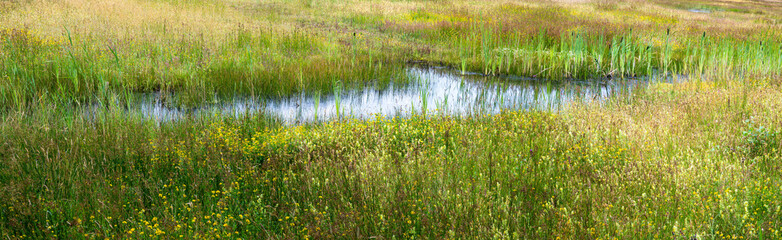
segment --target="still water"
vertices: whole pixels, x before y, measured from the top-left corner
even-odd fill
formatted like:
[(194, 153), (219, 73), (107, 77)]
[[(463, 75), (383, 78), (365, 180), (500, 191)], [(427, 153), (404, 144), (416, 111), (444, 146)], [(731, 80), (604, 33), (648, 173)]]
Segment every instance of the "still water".
[(140, 103), (140, 115), (160, 121), (171, 121), (207, 114), (220, 114), (238, 117), (255, 114), (265, 114), (278, 118), (288, 124), (333, 120), (339, 118), (355, 118), (362, 119), (371, 118), (379, 114), (385, 116), (408, 116), (412, 114), (439, 114), (460, 115), (497, 113), (505, 109), (559, 111), (575, 101), (593, 102), (599, 104), (614, 95), (625, 93), (624, 97), (629, 97), (632, 91), (640, 87), (646, 87), (651, 81), (678, 81), (674, 79), (647, 79), (576, 81), (564, 81), (568, 83), (555, 83), (538, 79), (515, 77), (490, 77), (472, 73), (463, 75), (453, 71), (441, 68), (408, 68), (407, 73), (412, 80), (404, 85), (391, 84), (381, 90), (371, 85), (358, 89), (340, 91), (338, 95), (303, 94), (287, 98), (258, 99), (236, 98), (232, 101), (191, 109), (185, 109), (166, 107), (157, 97), (150, 97)]

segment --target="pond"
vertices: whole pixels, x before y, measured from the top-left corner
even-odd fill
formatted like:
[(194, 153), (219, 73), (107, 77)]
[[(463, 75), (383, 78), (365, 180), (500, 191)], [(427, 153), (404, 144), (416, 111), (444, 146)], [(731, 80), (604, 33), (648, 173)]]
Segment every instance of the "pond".
[(678, 76), (661, 79), (646, 79), (600, 80), (584, 81), (568, 80), (561, 83), (530, 78), (507, 76), (500, 77), (483, 75), (474, 73), (462, 74), (443, 68), (426, 68), (414, 67), (406, 70), (412, 80), (408, 84), (400, 85), (391, 84), (381, 90), (372, 85), (359, 89), (345, 90), (336, 95), (301, 94), (293, 97), (264, 99), (236, 98), (230, 101), (191, 109), (185, 109), (168, 107), (156, 96), (152, 95), (143, 100), (134, 111), (140, 111), (140, 115), (162, 122), (192, 117), (207, 114), (212, 115), (219, 114), (238, 117), (255, 114), (264, 114), (278, 118), (287, 124), (298, 124), (302, 123), (333, 120), (339, 118), (352, 118), (363, 119), (372, 118), (379, 114), (388, 117), (399, 116), (403, 117), (412, 114), (446, 114), (451, 115), (492, 114), (507, 109), (558, 111), (575, 101), (583, 101), (599, 103), (614, 95), (625, 93), (627, 98), (637, 88), (647, 86), (649, 82), (660, 81), (672, 82), (680, 80)]
[(688, 11), (695, 13), (711, 13), (711, 10), (705, 9), (689, 9)]

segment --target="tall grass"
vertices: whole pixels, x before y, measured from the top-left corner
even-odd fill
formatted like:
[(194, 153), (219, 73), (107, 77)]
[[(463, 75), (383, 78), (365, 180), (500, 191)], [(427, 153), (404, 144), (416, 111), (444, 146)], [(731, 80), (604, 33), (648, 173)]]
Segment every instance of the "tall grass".
[[(144, 36), (138, 27), (118, 32), (137, 37), (124, 37), (99, 31), (89, 24), (86, 29), (65, 25), (44, 35), (37, 30), (11, 25), (0, 30), (3, 53), (0, 63), (4, 78), (0, 91), (3, 107), (23, 107), (40, 95), (57, 95), (59, 99), (73, 103), (97, 102), (96, 94), (119, 93), (125, 91), (175, 93), (173, 105), (194, 106), (240, 95), (259, 97), (291, 96), (299, 92), (332, 91), (331, 79), (340, 79), (348, 88), (371, 81), (386, 83), (392, 79), (399, 82), (407, 60), (423, 60), (459, 67), (464, 74), (469, 71), (492, 75), (517, 75), (555, 80), (600, 78), (608, 76), (622, 78), (662, 73), (683, 74), (704, 73), (708, 79), (732, 74), (779, 75), (782, 62), (779, 52), (778, 34), (772, 29), (755, 31), (741, 38), (719, 33), (687, 32), (679, 27), (651, 27), (642, 21), (633, 25), (611, 22), (602, 22), (586, 16), (574, 17), (579, 8), (552, 7), (547, 8), (505, 4), (488, 9), (495, 18), (476, 12), (429, 8), (374, 17), (371, 21), (350, 21), (349, 31), (334, 32), (308, 26), (289, 28), (274, 27), (258, 28), (244, 25), (214, 26), (177, 33), (165, 30), (176, 26), (154, 23), (153, 36)], [(210, 7), (197, 4), (161, 3), (167, 7), (179, 7), (192, 12), (224, 12), (220, 4)], [(634, 10), (639, 15), (655, 24), (676, 22), (655, 15)], [(566, 28), (545, 23), (547, 18), (557, 18), (570, 25)]]
[[(350, 65), (358, 59), (374, 61), (375, 57), (364, 54), (365, 48), (357, 48), (346, 56), (338, 52), (325, 49), (337, 47), (306, 34), (298, 33), (256, 37), (240, 33), (236, 40), (231, 39), (222, 46), (211, 46), (188, 39), (178, 40), (170, 46), (164, 47), (153, 42), (132, 42), (120, 50), (110, 46), (104, 48), (90, 40), (68, 35), (66, 43), (57, 43), (52, 40), (40, 39), (23, 29), (7, 29), (0, 36), (3, 40), (3, 51), (9, 53), (0, 60), (0, 64), (9, 81), (3, 81), (3, 106), (23, 106), (42, 94), (58, 95), (60, 99), (83, 103), (97, 101), (93, 93), (120, 92), (126, 90), (137, 92), (159, 91), (166, 93), (176, 93), (180, 95), (178, 105), (195, 106), (212, 101), (214, 97), (231, 98), (237, 94), (269, 97), (276, 96), (288, 96), (301, 91), (331, 91), (330, 79), (338, 78), (349, 86), (374, 81), (386, 84), (393, 77), (404, 76), (397, 73), (402, 70), (398, 64), (384, 67), (380, 64)], [(336, 54), (313, 58), (279, 55), (291, 51), (299, 55)], [(152, 56), (139, 56), (138, 53), (144, 53)], [(353, 59), (346, 62), (345, 57)]]
[[(520, 238), (556, 237), (633, 238), (677, 236), (779, 238), (779, 178), (774, 162), (779, 160), (780, 129), (774, 125), (779, 106), (767, 102), (780, 96), (778, 91), (768, 91), (766, 82), (746, 83), (731, 81), (725, 88), (704, 81), (700, 94), (692, 91), (694, 84), (656, 86), (631, 101), (579, 107), (559, 113), (505, 111), (500, 114), (459, 118), (439, 116), (332, 122), (316, 126), (275, 127), (261, 118), (231, 119), (218, 116), (159, 125), (147, 120), (116, 115), (110, 110), (97, 111), (97, 123), (77, 111), (41, 105), (26, 113), (6, 115), (0, 125), (0, 137), (7, 140), (24, 137), (25, 141), (5, 141), (0, 147), (0, 156), (8, 160), (0, 171), (2, 210), (0, 226), (8, 237), (124, 237), (349, 238), (380, 236), (391, 238), (497, 237)], [(744, 102), (742, 98), (758, 99)]]
[(343, 88), (342, 87), (342, 82), (337, 80), (333, 80), (332, 82), (334, 95), (335, 99), (335, 107), (336, 109), (337, 119), (342, 119), (341, 113), (342, 109), (340, 106), (342, 93)]
[[(782, 57), (778, 28), (764, 22), (774, 14), (723, 13), (714, 23), (686, 15), (637, 2), (558, 5), (547, 2), (506, 3), (458, 1), (452, 2), (278, 1), (253, 3), (212, 1), (96, 2), (27, 2), (0, 3), (0, 69), (0, 235), (4, 238), (153, 238), (338, 239), (361, 238), (648, 239), (652, 238), (741, 239), (782, 238), (782, 183), (780, 173)], [(406, 81), (404, 66), (409, 61), (427, 61), (460, 67), (463, 74), (514, 75), (548, 79), (546, 90), (553, 92), (554, 81), (596, 78), (620, 79), (655, 74), (686, 74), (699, 80), (676, 84), (655, 83), (627, 98), (613, 98), (602, 104), (578, 103), (556, 112), (509, 110), (494, 115), (476, 114), (461, 117), (425, 115), (397, 118), (343, 121), (340, 92), (367, 82)], [(276, 120), (262, 115), (236, 117), (203, 114), (174, 121), (157, 121), (135, 113), (140, 93), (156, 92), (172, 105), (199, 105), (223, 98), (284, 96), (302, 92), (335, 93), (339, 120), (321, 124), (284, 127)], [(555, 104), (534, 91), (535, 101)], [(58, 18), (57, 30), (45, 27)], [(765, 11), (778, 12), (773, 6), (763, 5)]]
[[(459, 49), (460, 56), (458, 61), (462, 72), (479, 70), (485, 75), (508, 75), (527, 76), (553, 80), (602, 78), (607, 76), (622, 78), (651, 75), (657, 72), (664, 74), (707, 74), (707, 78), (722, 76), (731, 77), (739, 73), (761, 75), (778, 75), (782, 72), (776, 67), (779, 63), (778, 44), (773, 39), (760, 36), (758, 41), (745, 41), (722, 38), (708, 38), (704, 32), (702, 38), (680, 38), (677, 42), (673, 42), (673, 34), (668, 30), (657, 37), (654, 33), (640, 35), (633, 32), (614, 36), (592, 35), (579, 32), (571, 32), (552, 39), (543, 29), (534, 37), (524, 37), (513, 35), (494, 36), (494, 31), (483, 27), (469, 31), (480, 31), (482, 35), (481, 40), (469, 42), (460, 36), (443, 42), (456, 42), (453, 47)], [(471, 56), (463, 54), (471, 52), (480, 54)]]

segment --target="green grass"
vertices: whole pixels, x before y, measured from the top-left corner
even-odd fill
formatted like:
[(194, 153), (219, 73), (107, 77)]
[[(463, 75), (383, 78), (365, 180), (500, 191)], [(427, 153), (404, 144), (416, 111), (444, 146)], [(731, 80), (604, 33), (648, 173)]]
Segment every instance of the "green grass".
[[(24, 141), (4, 141), (0, 153), (6, 161), (2, 170), (2, 231), (9, 236), (48, 237), (142, 237), (339, 238), (392, 237), (454, 238), (577, 238), (650, 238), (742, 236), (747, 238), (780, 237), (780, 172), (778, 167), (780, 143), (776, 98), (780, 93), (762, 87), (734, 82), (722, 88), (703, 83), (698, 94), (687, 93), (694, 83), (682, 88), (664, 85), (642, 94), (635, 101), (610, 103), (605, 107), (580, 106), (560, 114), (509, 111), (497, 115), (459, 118), (438, 116), (333, 122), (315, 125), (279, 128), (264, 118), (223, 118), (218, 116), (159, 125), (147, 120), (114, 115), (110, 109), (99, 114), (95, 122), (50, 106), (39, 106), (28, 116), (8, 115), (0, 126), (3, 138)], [(739, 102), (743, 94), (753, 95), (758, 101)], [(666, 123), (655, 128), (653, 122)]]
[[(502, 4), (488, 7), (486, 14), (436, 5), (420, 7), (387, 15), (351, 13), (341, 18), (291, 19), (281, 20), (252, 18), (244, 12), (239, 15), (257, 21), (316, 21), (296, 27), (256, 27), (239, 24), (226, 29), (213, 26), (188, 32), (167, 30), (177, 25), (154, 22), (149, 27), (105, 33), (100, 30), (84, 30), (79, 26), (59, 25), (47, 35), (26, 27), (11, 26), (0, 29), (0, 40), (3, 54), (0, 58), (4, 81), (0, 84), (0, 105), (9, 108), (26, 107), (42, 95), (53, 95), (69, 104), (94, 102), (108, 94), (161, 92), (179, 95), (174, 105), (195, 106), (237, 96), (268, 97), (290, 96), (299, 92), (330, 92), (332, 79), (339, 79), (349, 88), (369, 82), (386, 83), (390, 81), (406, 82), (404, 68), (409, 61), (425, 61), (489, 75), (516, 75), (560, 81), (601, 78), (610, 75), (619, 79), (656, 73), (693, 74), (710, 79), (733, 74), (779, 76), (782, 60), (778, 39), (780, 35), (774, 26), (758, 27), (750, 31), (706, 32), (708, 26), (678, 28), (679, 16), (660, 16), (632, 8), (627, 11), (607, 10), (608, 16), (623, 17), (635, 14), (632, 21), (615, 22), (603, 19), (606, 15), (593, 16), (582, 14), (583, 9), (548, 5), (540, 6)], [(161, 3), (168, 7), (177, 7), (190, 11), (224, 11), (225, 7), (242, 9), (246, 7), (201, 4)], [(304, 8), (295, 10), (293, 3), (277, 4), (293, 11), (307, 12), (311, 4), (297, 3)], [(326, 20), (334, 20), (339, 31), (329, 31), (322, 26)], [(564, 25), (556, 25), (545, 19), (561, 19)], [(122, 32), (130, 37), (111, 37)], [(98, 23), (88, 22), (88, 28)]]
[[(252, 2), (200, 1), (196, 2), (154, 1), (88, 3), (74, 0), (65, 3), (0, 2), (0, 199), (0, 236), (11, 239), (80, 238), (385, 239), (677, 239), (782, 239), (782, 171), (780, 167), (782, 94), (780, 28), (765, 20), (777, 7), (764, 7), (765, 14), (753, 13), (757, 5), (723, 7), (749, 10), (692, 15), (667, 2), (562, 4), (547, 2), (502, 3), (464, 1), (286, 1)], [(555, 112), (510, 110), (494, 115), (476, 113), (458, 117), (426, 112), (405, 118), (388, 116), (365, 120), (349, 119), (337, 95), (338, 120), (289, 127), (264, 114), (229, 117), (218, 112), (159, 122), (137, 113), (140, 94), (159, 92), (168, 106), (194, 107), (244, 97), (279, 97), (302, 93), (335, 94), (373, 82), (409, 82), (405, 69), (410, 61), (449, 66), (456, 71), (546, 78), (549, 92), (557, 82), (613, 76), (612, 80), (680, 73), (691, 78), (683, 83), (657, 83), (600, 102), (576, 101)], [(115, 8), (132, 9), (134, 18)]]
[[(341, 79), (349, 86), (374, 81), (382, 84), (392, 80), (406, 82), (399, 65), (388, 64), (384, 67), (378, 57), (364, 49), (357, 49), (344, 53), (332, 46), (319, 45), (325, 40), (299, 33), (265, 38), (238, 33), (235, 43), (232, 38), (216, 49), (192, 39), (177, 41), (168, 46), (158, 46), (134, 42), (121, 47), (130, 49), (116, 50), (110, 46), (103, 49), (93, 49), (92, 41), (70, 40), (59, 45), (48, 39), (39, 39), (23, 29), (6, 29), (0, 37), (3, 41), (3, 51), (9, 53), (0, 62), (6, 79), (0, 87), (0, 99), (2, 106), (13, 107), (26, 106), (42, 95), (52, 95), (64, 102), (93, 102), (100, 98), (99, 94), (110, 93), (159, 91), (166, 93), (174, 93), (183, 97), (177, 105), (196, 106), (212, 101), (215, 97), (224, 98), (238, 95), (267, 97), (288, 96), (301, 91), (325, 91), (331, 89), (331, 82), (324, 79)], [(322, 58), (307, 57), (308, 54), (318, 55), (325, 54)], [(298, 83), (289, 79), (299, 79)]]

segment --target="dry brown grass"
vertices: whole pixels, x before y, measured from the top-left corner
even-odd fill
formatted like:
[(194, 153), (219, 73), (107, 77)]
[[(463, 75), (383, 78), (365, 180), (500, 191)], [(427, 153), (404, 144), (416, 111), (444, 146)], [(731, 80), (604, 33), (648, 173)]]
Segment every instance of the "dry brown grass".
[[(525, 19), (525, 16), (536, 17), (534, 12), (496, 11), (514, 5), (525, 8), (543, 10), (555, 6), (567, 9), (566, 14), (581, 20), (584, 26), (597, 23), (605, 23), (639, 29), (649, 24), (664, 28), (673, 27), (689, 32), (691, 27), (700, 30), (720, 30), (747, 31), (758, 28), (775, 26), (766, 21), (780, 11), (779, 2), (751, 2), (734, 3), (722, 2), (711, 4), (725, 8), (763, 9), (762, 14), (723, 11), (706, 14), (693, 13), (681, 8), (672, 8), (669, 2), (651, 3), (643, 1), (620, 2), (604, 1), (544, 1), (522, 2), (496, 1), (353, 1), (325, 2), (315, 1), (309, 6), (303, 1), (298, 2), (282, 1), (202, 1), (198, 3), (174, 3), (167, 1), (94, 1), (86, 0), (46, 1), (37, 0), (24, 3), (3, 3), (7, 5), (19, 5), (0, 17), (0, 27), (25, 26), (44, 36), (58, 37), (63, 35), (65, 26), (74, 32), (90, 34), (100, 38), (121, 38), (170, 34), (182, 34), (203, 35), (207, 39), (217, 39), (234, 32), (240, 27), (247, 29), (268, 29), (283, 30), (295, 27), (306, 27), (313, 22), (339, 22), (348, 17), (358, 15), (378, 15), (387, 20), (392, 20), (414, 11), (423, 10), (446, 14), (460, 12), (476, 17), (483, 16), (492, 19)], [(552, 26), (563, 23), (552, 21), (547, 25)], [(531, 22), (540, 27), (541, 22)]]
[[(596, 105), (577, 105), (565, 113), (571, 124), (571, 131), (600, 136), (611, 132), (624, 143), (629, 143), (631, 152), (642, 159), (663, 159), (667, 161), (679, 161), (656, 153), (671, 147), (678, 149), (692, 151), (690, 158), (710, 159), (715, 157), (714, 148), (727, 148), (727, 152), (741, 152), (743, 138), (738, 138), (747, 127), (750, 120), (756, 126), (765, 126), (775, 128), (782, 126), (782, 119), (779, 114), (782, 110), (782, 93), (778, 86), (769, 85), (768, 80), (749, 80), (745, 82), (734, 81), (723, 83), (692, 81), (678, 84), (658, 83), (654, 84), (629, 105), (624, 100), (604, 106)], [(686, 164), (679, 170), (688, 171)], [(707, 166), (704, 170), (714, 170)]]
[[(725, 8), (763, 9), (762, 14), (757, 14), (753, 11), (745, 12), (716, 11), (709, 14), (692, 13), (682, 8), (682, 2), (610, 1), (441, 1), (283, 1), (199, 1), (194, 3), (171, 1), (118, 1), (114, 0), (104, 1), (78, 0), (54, 1), (36, 0), (22, 3), (16, 2), (4, 3), (6, 12), (0, 18), (0, 28), (28, 28), (34, 33), (44, 37), (65, 38), (67, 28), (73, 35), (90, 36), (97, 42), (117, 41), (121, 42), (126, 39), (145, 39), (152, 42), (166, 43), (188, 36), (196, 36), (216, 46), (240, 30), (253, 34), (277, 34), (283, 32), (299, 31), (317, 35), (336, 34), (345, 38), (356, 32), (362, 32), (376, 45), (393, 38), (407, 45), (417, 45), (416, 40), (403, 38), (396, 33), (382, 31), (389, 27), (387, 23), (405, 26), (404, 18), (413, 12), (420, 11), (447, 16), (460, 16), (493, 22), (494, 27), (524, 34), (530, 34), (540, 29), (549, 29), (552, 36), (557, 36), (564, 30), (581, 29), (587, 32), (616, 32), (630, 30), (660, 32), (670, 28), (675, 32), (697, 35), (705, 31), (711, 34), (726, 34), (737, 38), (763, 29), (779, 29), (780, 25), (775, 23), (775, 17), (782, 7), (776, 2), (747, 2), (735, 3), (723, 2), (711, 4)], [(367, 25), (351, 23), (349, 19), (367, 16), (375, 19)], [(685, 3), (690, 5), (705, 4), (694, 1)]]
[(34, 1), (14, 10), (0, 18), (1, 26), (24, 26), (42, 35), (53, 37), (64, 37), (66, 27), (74, 34), (91, 36), (99, 40), (111, 39), (120, 40), (129, 38), (165, 41), (183, 34), (201, 36), (208, 40), (220, 40), (227, 35), (234, 33), (240, 25), (250, 29), (267, 28), (271, 27), (270, 22), (260, 19), (253, 19), (246, 16), (220, 2), (205, 4), (172, 4), (160, 1), (104, 1), (70, 0), (68, 1)]

